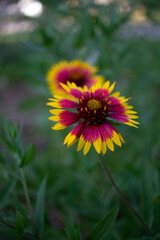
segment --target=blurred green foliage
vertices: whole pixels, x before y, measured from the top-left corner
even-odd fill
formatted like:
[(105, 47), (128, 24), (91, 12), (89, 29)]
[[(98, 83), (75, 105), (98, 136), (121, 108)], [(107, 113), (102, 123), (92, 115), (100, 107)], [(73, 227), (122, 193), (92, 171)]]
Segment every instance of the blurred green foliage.
[[(159, 121), (160, 117), (159, 107), (160, 73), (160, 56), (159, 39), (152, 37), (152, 31), (148, 39), (146, 35), (140, 37), (135, 34), (129, 34), (129, 30), (132, 26), (131, 21), (133, 12), (138, 9), (139, 5), (145, 7), (146, 21), (155, 21), (159, 7), (159, 1), (127, 1), (127, 6), (121, 1), (104, 5), (97, 4), (93, 1), (72, 0), (64, 1), (46, 0), (42, 1), (44, 9), (43, 14), (37, 18), (29, 18), (21, 15), (18, 21), (25, 20), (34, 25), (34, 30), (10, 35), (1, 33), (0, 38), (0, 94), (1, 114), (0, 119), (1, 123), (0, 184), (0, 210), (2, 218), (11, 223), (16, 222), (16, 227), (20, 233), (24, 228), (19, 222), (23, 217), (23, 213), (27, 214), (25, 207), (25, 201), (13, 152), (25, 158), (24, 162), (28, 163), (34, 159), (32, 163), (25, 167), (26, 177), (33, 209), (36, 210), (40, 204), (37, 199), (37, 194), (39, 188), (39, 195), (44, 191), (44, 180), (47, 176), (47, 183), (44, 204), (44, 217), (45, 225), (43, 233), (43, 239), (55, 239), (59, 240), (80, 238), (84, 239), (113, 206), (120, 202), (120, 209), (113, 227), (104, 240), (119, 240), (150, 239), (146, 232), (123, 204), (112, 186), (109, 182), (93, 148), (86, 157), (81, 152), (77, 153), (75, 145), (68, 149), (62, 144), (65, 136), (70, 130), (65, 130), (57, 132), (50, 129), (51, 124), (48, 120), (49, 113), (45, 104), (51, 95), (46, 86), (46, 73), (51, 66), (61, 60), (81, 59), (99, 67), (99, 72), (112, 82), (116, 81), (116, 90), (120, 90), (122, 96), (131, 97), (130, 104), (134, 106), (140, 117), (140, 126), (139, 130), (124, 126), (117, 127), (127, 143), (120, 148), (116, 148), (115, 152), (108, 151), (104, 157), (118, 185), (134, 207), (151, 227), (159, 240), (160, 198), (159, 177), (160, 165), (159, 161), (160, 155)], [(1, 239), (7, 240), (12, 238), (19, 239), (23, 237), (6, 226), (0, 224), (0, 231)], [(23, 121), (23, 136), (21, 140), (17, 126), (15, 125), (5, 124), (7, 118), (17, 122), (19, 126)], [(23, 144), (28, 146), (32, 141), (36, 147), (36, 158), (32, 145), (24, 151)], [(68, 215), (72, 215), (73, 223), (68, 220)], [(28, 225), (27, 230), (33, 230)], [(71, 238), (72, 234), (78, 238)], [(38, 187), (43, 183), (42, 188)]]

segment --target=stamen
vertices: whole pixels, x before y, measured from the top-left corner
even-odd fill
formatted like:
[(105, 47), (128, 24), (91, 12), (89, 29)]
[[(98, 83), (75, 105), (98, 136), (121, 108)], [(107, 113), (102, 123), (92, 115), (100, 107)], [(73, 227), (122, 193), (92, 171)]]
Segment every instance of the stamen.
[(106, 119), (108, 116), (109, 109), (109, 105), (112, 103), (110, 101), (108, 106), (107, 100), (102, 97), (98, 97), (93, 94), (87, 94), (83, 93), (85, 94), (79, 99), (79, 103), (77, 107), (77, 110), (81, 118), (85, 120), (87, 124), (100, 124), (106, 121)]

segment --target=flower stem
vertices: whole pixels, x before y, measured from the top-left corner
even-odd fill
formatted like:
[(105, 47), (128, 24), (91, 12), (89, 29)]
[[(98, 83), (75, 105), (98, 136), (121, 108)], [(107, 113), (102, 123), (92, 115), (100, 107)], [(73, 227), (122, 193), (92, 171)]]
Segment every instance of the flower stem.
[(137, 219), (147, 231), (152, 237), (154, 237), (154, 233), (152, 231), (147, 225), (141, 217), (135, 210), (131, 205), (129, 202), (120, 190), (114, 180), (110, 172), (103, 159), (101, 155), (99, 154), (98, 153), (101, 162), (108, 177), (111, 182), (117, 191), (124, 202), (128, 207)]
[(25, 173), (24, 175), (24, 171), (21, 167), (20, 171), (21, 179), (24, 191), (24, 193), (26, 200), (27, 205), (30, 217), (31, 217), (32, 221), (33, 221), (33, 214), (32, 210), (31, 203), (29, 195), (27, 186), (26, 182)]
[(41, 240), (41, 239), (38, 232), (37, 228), (34, 222), (34, 218), (32, 209), (31, 204), (31, 203), (28, 190), (25, 176), (23, 168), (21, 168), (20, 171), (21, 179), (24, 191), (24, 193), (26, 200), (27, 206), (31, 220), (31, 222), (32, 222), (35, 233), (37, 240)]
[[(40, 238), (38, 230), (34, 221), (34, 219), (31, 203), (30, 199), (27, 185), (26, 181), (25, 172), (24, 174), (24, 169), (22, 168), (20, 168), (20, 172), (21, 180), (23, 187), (25, 197), (28, 210), (30, 218), (30, 220), (33, 225), (34, 233), (36, 234), (32, 235), (38, 240), (41, 240), (41, 236)], [(18, 154), (15, 155), (15, 156), (17, 160), (18, 165), (20, 164), (21, 160), (21, 156)]]

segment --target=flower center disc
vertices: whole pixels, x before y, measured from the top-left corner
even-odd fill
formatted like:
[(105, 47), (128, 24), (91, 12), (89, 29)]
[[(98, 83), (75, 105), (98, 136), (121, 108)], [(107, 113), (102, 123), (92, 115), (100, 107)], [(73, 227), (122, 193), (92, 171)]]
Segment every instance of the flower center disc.
[(75, 81), (81, 79), (82, 78), (82, 74), (79, 72), (74, 71), (70, 73), (69, 78)]
[(93, 97), (91, 93), (90, 95), (86, 96), (85, 95), (79, 100), (79, 104), (77, 106), (77, 110), (79, 114), (79, 116), (89, 124), (100, 124), (106, 121), (106, 117), (108, 117), (109, 111), (109, 106), (107, 102), (107, 101), (102, 98)]
[(94, 110), (98, 109), (102, 106), (101, 105), (100, 101), (95, 99), (92, 99), (88, 101), (87, 106), (90, 108), (88, 109)]
[(78, 86), (83, 86), (85, 85), (85, 81), (86, 79), (84, 74), (82, 70), (78, 68), (74, 68), (76, 69), (73, 69), (70, 71), (68, 81), (72, 83), (73, 82)]

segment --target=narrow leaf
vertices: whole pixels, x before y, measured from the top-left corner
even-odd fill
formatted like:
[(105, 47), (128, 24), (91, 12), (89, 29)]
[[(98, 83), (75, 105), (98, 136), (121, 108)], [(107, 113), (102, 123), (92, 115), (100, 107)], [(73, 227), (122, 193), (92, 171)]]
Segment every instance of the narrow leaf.
[(16, 211), (20, 213), (23, 221), (24, 229), (30, 225), (31, 224), (32, 224), (30, 219), (29, 218), (24, 212), (25, 211), (20, 210), (22, 209), (17, 208)]
[(21, 213), (17, 210), (16, 213), (15, 223), (15, 227), (17, 231), (17, 232), (22, 233), (24, 232), (24, 228), (23, 217)]
[(100, 240), (105, 238), (110, 231), (116, 219), (118, 212), (119, 208), (117, 204), (114, 208), (113, 207), (109, 213), (107, 213), (107, 214), (95, 227), (91, 232), (87, 238), (84, 240), (98, 240), (96, 239)]
[(31, 143), (25, 152), (19, 167), (23, 167), (27, 165), (33, 161), (35, 156), (35, 146), (32, 144)]
[(13, 142), (12, 140), (12, 142), (10, 141), (5, 137), (1, 135), (0, 134), (0, 138), (5, 144), (12, 152), (17, 152), (17, 149)]
[(6, 135), (9, 140), (15, 139), (18, 133), (18, 128), (16, 124), (17, 123), (11, 122), (9, 124), (8, 120), (5, 124), (5, 127), (4, 125)]
[(45, 206), (44, 207), (45, 203), (45, 201), (44, 203), (45, 198), (46, 182), (46, 180), (47, 182), (46, 177), (42, 182), (39, 189), (37, 196), (36, 204), (35, 213), (35, 222), (37, 227), (39, 231), (39, 232), (43, 231), (44, 225), (44, 216), (45, 210), (44, 212)]
[(73, 220), (71, 216), (69, 214), (67, 221), (66, 220), (66, 225), (65, 230), (67, 237), (68, 240), (81, 240), (81, 236), (79, 226), (74, 226)]

